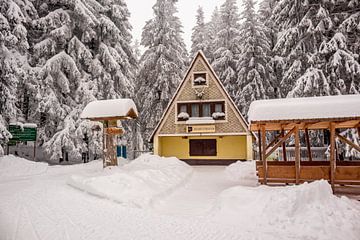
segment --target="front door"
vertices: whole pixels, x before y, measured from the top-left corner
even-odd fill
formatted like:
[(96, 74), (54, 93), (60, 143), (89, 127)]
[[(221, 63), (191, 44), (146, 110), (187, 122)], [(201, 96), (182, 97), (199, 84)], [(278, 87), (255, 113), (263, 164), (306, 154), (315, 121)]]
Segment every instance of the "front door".
[(217, 148), (216, 139), (191, 139), (189, 140), (190, 152), (190, 156), (216, 156), (217, 154)]

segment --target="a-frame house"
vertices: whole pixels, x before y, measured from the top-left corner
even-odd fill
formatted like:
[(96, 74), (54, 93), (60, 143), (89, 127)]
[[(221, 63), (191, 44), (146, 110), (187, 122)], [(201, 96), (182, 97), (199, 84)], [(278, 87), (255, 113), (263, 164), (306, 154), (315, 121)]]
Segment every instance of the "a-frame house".
[(182, 81), (152, 134), (150, 140), (153, 144), (154, 154), (167, 157), (174, 156), (191, 164), (227, 164), (239, 160), (248, 160), (253, 158), (252, 144), (253, 140), (253, 136), (249, 130), (248, 125), (202, 52), (200, 51), (196, 55)]

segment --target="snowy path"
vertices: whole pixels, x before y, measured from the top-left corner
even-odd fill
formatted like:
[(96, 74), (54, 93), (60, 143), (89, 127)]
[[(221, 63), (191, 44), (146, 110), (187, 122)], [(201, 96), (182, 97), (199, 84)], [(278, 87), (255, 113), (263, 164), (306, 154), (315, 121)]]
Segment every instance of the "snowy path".
[(191, 178), (187, 184), (170, 196), (154, 206), (154, 209), (157, 213), (181, 216), (198, 216), (205, 215), (212, 208), (217, 196), (224, 190), (237, 184), (226, 178), (224, 171), (226, 167), (218, 166), (199, 166), (194, 168), (194, 171)]
[[(295, 239), (308, 240), (347, 239), (356, 240), (360, 234), (360, 230), (357, 224), (360, 220), (360, 204), (344, 199), (334, 199), (319, 192), (317, 187), (297, 187), (298, 191), (281, 188), (264, 188), (260, 189), (239, 187), (229, 188), (237, 184), (227, 179), (223, 167), (194, 167), (194, 171), (189, 181), (160, 202), (155, 202), (151, 208), (139, 208), (127, 207), (111, 200), (92, 195), (69, 186), (66, 181), (74, 174), (93, 176), (103, 171), (101, 163), (94, 163), (85, 165), (61, 166), (50, 166), (42, 173), (34, 172), (34, 176), (8, 178), (6, 182), (0, 180), (0, 240), (70, 240), (74, 239), (99, 240), (118, 240), (156, 239), (195, 240), (199, 239), (220, 240), (251, 239), (282, 240)], [(300, 204), (301, 200), (309, 201), (309, 204)]]

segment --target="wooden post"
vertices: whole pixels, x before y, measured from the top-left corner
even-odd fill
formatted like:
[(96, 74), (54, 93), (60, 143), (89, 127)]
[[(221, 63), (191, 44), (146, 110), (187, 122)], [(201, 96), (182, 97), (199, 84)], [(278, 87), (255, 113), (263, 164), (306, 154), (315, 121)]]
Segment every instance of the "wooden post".
[(310, 142), (308, 130), (309, 129), (305, 128), (305, 134), (307, 149), (309, 161), (312, 161), (312, 155)]
[(260, 130), (258, 130), (258, 141), (259, 145), (258, 143), (259, 151), (259, 160), (262, 161), (262, 148), (261, 141), (262, 143), (261, 134)]
[(336, 166), (335, 155), (335, 143), (336, 145), (335, 138), (335, 123), (331, 122), (333, 123), (330, 123), (330, 178), (331, 186), (333, 190), (334, 191), (335, 171)]
[(294, 131), (295, 137), (295, 164), (296, 184), (299, 184), (300, 172), (300, 145), (299, 132), (299, 128), (297, 124), (295, 127), (295, 133)]
[[(283, 157), (283, 161), (287, 161), (286, 147), (286, 143), (285, 140), (282, 144)], [(282, 139), (284, 136), (284, 129), (282, 129), (281, 134)]]
[(107, 138), (106, 133), (106, 129), (108, 125), (108, 121), (103, 121), (103, 140), (102, 138), (103, 142), (103, 168), (107, 167), (106, 166), (106, 136)]
[(267, 179), (268, 171), (267, 167), (266, 150), (266, 136), (265, 127), (263, 124), (261, 127), (261, 138), (262, 152), (262, 156), (261, 158), (263, 162), (264, 176), (264, 184), (267, 184)]
[(33, 161), (37, 160), (36, 159), (36, 139), (34, 142), (33, 156)]

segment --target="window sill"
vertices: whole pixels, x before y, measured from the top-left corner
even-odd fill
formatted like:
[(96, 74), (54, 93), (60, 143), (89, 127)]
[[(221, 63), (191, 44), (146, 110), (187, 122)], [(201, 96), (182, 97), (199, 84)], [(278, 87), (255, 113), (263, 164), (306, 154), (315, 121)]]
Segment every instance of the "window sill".
[(214, 124), (215, 122), (215, 120), (213, 118), (209, 117), (192, 117), (184, 123), (189, 124), (195, 125), (198, 124)]

